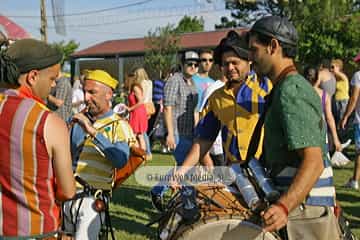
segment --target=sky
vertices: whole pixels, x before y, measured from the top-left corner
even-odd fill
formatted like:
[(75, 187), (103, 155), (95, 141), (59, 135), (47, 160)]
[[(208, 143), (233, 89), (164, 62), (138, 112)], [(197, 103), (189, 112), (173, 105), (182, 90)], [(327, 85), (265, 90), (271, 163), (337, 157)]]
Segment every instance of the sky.
[[(215, 30), (215, 24), (219, 24), (221, 16), (229, 16), (230, 12), (225, 9), (225, 4), (224, 0), (103, 0), (99, 1), (89, 0), (45, 0), (46, 4), (46, 11), (48, 23), (48, 42), (54, 42), (74, 40), (80, 44), (79, 50), (83, 49), (104, 41), (118, 39), (137, 38), (146, 37), (149, 31), (153, 31), (158, 27), (162, 27), (168, 24), (172, 24), (176, 25), (184, 15), (203, 17), (206, 31)], [(40, 0), (1, 0), (0, 14), (8, 17), (13, 21), (21, 26), (35, 38), (40, 39)], [(62, 35), (55, 32), (52, 8), (51, 4), (54, 1), (63, 5), (64, 17), (64, 22), (66, 35)]]

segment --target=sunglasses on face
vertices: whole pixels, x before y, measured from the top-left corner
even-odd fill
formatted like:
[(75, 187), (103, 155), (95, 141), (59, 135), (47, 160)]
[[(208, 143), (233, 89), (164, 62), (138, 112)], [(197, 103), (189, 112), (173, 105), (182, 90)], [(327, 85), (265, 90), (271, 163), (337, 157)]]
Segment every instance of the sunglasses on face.
[(200, 65), (198, 63), (190, 62), (189, 62), (185, 64), (189, 67), (194, 67), (196, 68)]
[(203, 58), (202, 57), (201, 62), (208, 62), (212, 63), (213, 61), (213, 59), (212, 58), (206, 59), (207, 58)]

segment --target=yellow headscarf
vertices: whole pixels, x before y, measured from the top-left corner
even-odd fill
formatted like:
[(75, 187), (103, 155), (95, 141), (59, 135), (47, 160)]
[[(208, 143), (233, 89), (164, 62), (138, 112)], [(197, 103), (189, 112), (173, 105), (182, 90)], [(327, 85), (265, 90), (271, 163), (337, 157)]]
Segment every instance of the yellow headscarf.
[(108, 86), (114, 90), (116, 87), (118, 83), (118, 81), (110, 76), (108, 73), (102, 70), (88, 70), (87, 72), (86, 70), (86, 75), (85, 79), (97, 81), (103, 84)]

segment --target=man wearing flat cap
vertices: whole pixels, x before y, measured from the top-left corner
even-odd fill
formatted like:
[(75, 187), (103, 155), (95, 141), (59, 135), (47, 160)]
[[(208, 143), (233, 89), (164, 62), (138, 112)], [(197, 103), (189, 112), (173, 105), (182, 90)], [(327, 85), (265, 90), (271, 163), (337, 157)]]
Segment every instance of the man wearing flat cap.
[(268, 76), (274, 85), (264, 121), (264, 163), (281, 195), (277, 202), (273, 204), (262, 213), (266, 231), (273, 231), (281, 229), (287, 224), (287, 232), (289, 239), (340, 239), (338, 228), (333, 209), (335, 205), (335, 189), (333, 185), (333, 172), (327, 155), (325, 134), (326, 128), (322, 117), (323, 113), (320, 99), (310, 84), (298, 73), (293, 60), (296, 55), (296, 50), (298, 37), (295, 27), (285, 18), (274, 16), (268, 16), (257, 21), (251, 28), (249, 38), (250, 58), (253, 62), (254, 68), (259, 75)]
[[(209, 97), (205, 106), (201, 114), (202, 116), (195, 130), (195, 139), (191, 149), (185, 160), (183, 167), (179, 168), (175, 175), (184, 175), (188, 169), (196, 164), (210, 148), (215, 140), (219, 131), (222, 131), (225, 160), (230, 166), (233, 163), (244, 163), (247, 157), (247, 152), (251, 137), (254, 130), (260, 114), (264, 108), (264, 97), (271, 91), (271, 82), (267, 79), (259, 79), (255, 73), (251, 70), (250, 63), (248, 59), (248, 46), (245, 33), (241, 34), (231, 30), (215, 49), (214, 54), (216, 63), (221, 64), (224, 74), (228, 78), (228, 82), (222, 88), (218, 89)], [(261, 142), (256, 152), (256, 158), (261, 154)], [(176, 187), (177, 183), (173, 183), (173, 187)]]
[(0, 229), (0, 238), (7, 237), (29, 239), (51, 238), (58, 235), (60, 228), (60, 213), (61, 209), (59, 202), (72, 198), (75, 193), (75, 183), (71, 166), (70, 144), (68, 130), (64, 121), (46, 108), (44, 102), (59, 73), (62, 55), (59, 51), (40, 41), (32, 39), (17, 40), (4, 51), (0, 53), (0, 67), (1, 73), (0, 85), (16, 87), (16, 89), (8, 89), (0, 95)]
[[(95, 189), (99, 194), (92, 192), (78, 197), (73, 201), (65, 203), (65, 227), (66, 231), (75, 232), (75, 239), (97, 239), (101, 228), (106, 224), (109, 219), (105, 219), (105, 211), (98, 212), (94, 207), (95, 200), (99, 198), (108, 204), (113, 186), (113, 176), (114, 168), (121, 168), (127, 163), (129, 156), (129, 146), (136, 141), (133, 133), (129, 131), (130, 127), (117, 114), (113, 112), (110, 103), (118, 81), (103, 70), (92, 70), (86, 72), (83, 89), (86, 106), (86, 112), (76, 113), (72, 119), (72, 127), (70, 131), (71, 137), (71, 151), (73, 162), (73, 166), (75, 174)], [(78, 193), (83, 191), (84, 186), (77, 184)]]

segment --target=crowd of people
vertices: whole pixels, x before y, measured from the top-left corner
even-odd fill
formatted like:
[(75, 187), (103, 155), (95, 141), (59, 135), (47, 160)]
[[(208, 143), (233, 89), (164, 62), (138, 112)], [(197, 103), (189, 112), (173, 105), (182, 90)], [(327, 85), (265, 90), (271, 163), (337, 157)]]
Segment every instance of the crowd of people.
[[(360, 171), (360, 71), (355, 73), (350, 83), (353, 91), (349, 95), (349, 81), (343, 70), (343, 61), (339, 59), (324, 61), (318, 66), (305, 66), (302, 76), (294, 62), (297, 52), (298, 37), (295, 27), (285, 18), (270, 16), (260, 19), (246, 32), (229, 31), (215, 49), (187, 50), (182, 54), (180, 69), (169, 74), (162, 79), (151, 80), (143, 67), (139, 67), (127, 73), (123, 91), (127, 97), (125, 103), (113, 105), (114, 92), (118, 91), (118, 81), (104, 70), (85, 70), (72, 86), (69, 78), (61, 70), (62, 53), (43, 42), (32, 39), (19, 40), (1, 51), (0, 112), (0, 237), (14, 237), (45, 238), (68, 234), (76, 239), (96, 239), (109, 230), (109, 204), (114, 186), (114, 169), (121, 169), (128, 162), (131, 146), (137, 146), (146, 151), (147, 160), (151, 160), (154, 132), (162, 124), (161, 144), (166, 151), (171, 150), (178, 167), (172, 172), (176, 178), (166, 184), (160, 182), (150, 190), (151, 200), (158, 211), (164, 211), (164, 192), (171, 187), (176, 190), (183, 187), (176, 179), (181, 179), (189, 168), (199, 164), (211, 169), (215, 166), (237, 167), (247, 163), (250, 157), (258, 158), (281, 196), (260, 214), (264, 222), (264, 231), (278, 231), (286, 227), (287, 239), (342, 239), (341, 232), (335, 216), (336, 199), (330, 155), (335, 151), (341, 151), (349, 120), (355, 110), (354, 135), (357, 156), (353, 176), (344, 186), (359, 189)], [(221, 72), (221, 79), (214, 80), (210, 73), (214, 64), (218, 65)]]

